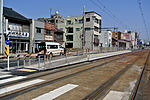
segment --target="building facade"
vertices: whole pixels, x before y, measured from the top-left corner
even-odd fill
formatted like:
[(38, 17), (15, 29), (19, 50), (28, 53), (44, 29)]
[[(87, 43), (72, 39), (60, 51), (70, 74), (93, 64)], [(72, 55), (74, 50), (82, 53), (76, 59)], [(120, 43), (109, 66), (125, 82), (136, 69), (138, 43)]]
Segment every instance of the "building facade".
[(100, 47), (112, 47), (112, 32), (109, 30), (103, 30), (101, 33), (99, 40), (101, 41), (99, 41), (100, 43)]
[(59, 27), (57, 28), (65, 32), (63, 38), (64, 36), (64, 42), (63, 46), (67, 48), (82, 48), (83, 44), (82, 46), (82, 42), (83, 26), (83, 16), (78, 16), (74, 17), (66, 17), (63, 22), (59, 22), (57, 26)]
[(11, 8), (3, 7), (3, 21), (5, 22), (3, 22), (4, 35), (6, 40), (2, 40), (4, 41), (5, 44), (5, 42), (8, 38), (9, 36), (10, 43), (9, 45), (10, 53), (30, 53), (29, 47), (30, 45), (30, 21), (25, 17), (15, 11)]
[(93, 12), (85, 12), (84, 19), (84, 27), (85, 31), (83, 35), (84, 39), (84, 47), (91, 50), (95, 50), (99, 48), (99, 38), (101, 31), (101, 16), (95, 12), (91, 11)]
[(38, 51), (38, 44), (42, 42), (44, 42), (44, 30), (45, 32), (44, 27), (44, 22), (39, 21), (34, 19), (29, 20), (31, 21), (30, 28), (31, 35), (30, 36), (30, 49), (31, 51), (30, 52), (34, 53)]

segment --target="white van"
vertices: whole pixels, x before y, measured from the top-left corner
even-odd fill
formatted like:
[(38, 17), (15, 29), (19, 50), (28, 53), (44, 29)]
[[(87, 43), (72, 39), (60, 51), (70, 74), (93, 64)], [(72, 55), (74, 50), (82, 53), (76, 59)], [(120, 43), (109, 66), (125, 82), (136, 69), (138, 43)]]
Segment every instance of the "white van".
[(40, 43), (38, 47), (39, 47), (38, 50), (39, 48), (39, 53), (37, 54), (48, 54), (46, 55), (51, 54), (52, 56), (55, 55), (60, 55), (64, 54), (64, 49), (59, 43), (53, 42), (44, 42)]

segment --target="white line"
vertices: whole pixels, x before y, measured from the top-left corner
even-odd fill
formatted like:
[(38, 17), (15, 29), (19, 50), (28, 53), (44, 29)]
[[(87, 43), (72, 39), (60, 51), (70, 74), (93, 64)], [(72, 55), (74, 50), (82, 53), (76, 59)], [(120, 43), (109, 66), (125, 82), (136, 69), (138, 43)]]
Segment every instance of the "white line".
[(12, 75), (1, 75), (0, 78), (4, 78), (14, 76)]
[(65, 85), (59, 88), (49, 92), (50, 93), (47, 93), (36, 98), (32, 99), (33, 100), (50, 100), (54, 99), (59, 96), (79, 86), (77, 85), (72, 84), (69, 84)]
[(0, 84), (2, 84), (13, 81), (21, 79), (26, 78), (26, 76), (19, 76), (15, 77), (2, 80), (0, 80)]
[(41, 82), (43, 82), (45, 80), (37, 79), (35, 80), (34, 80), (22, 83), (8, 87), (0, 89), (0, 94), (1, 94), (12, 91), (18, 89), (31, 85)]

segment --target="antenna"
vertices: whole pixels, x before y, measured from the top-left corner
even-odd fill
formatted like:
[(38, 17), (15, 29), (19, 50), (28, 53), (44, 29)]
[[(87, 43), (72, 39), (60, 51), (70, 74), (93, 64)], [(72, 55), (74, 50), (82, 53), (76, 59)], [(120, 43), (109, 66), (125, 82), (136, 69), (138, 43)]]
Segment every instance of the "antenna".
[(51, 17), (52, 13), (51, 15), (52, 11), (52, 8), (50, 8), (50, 19)]

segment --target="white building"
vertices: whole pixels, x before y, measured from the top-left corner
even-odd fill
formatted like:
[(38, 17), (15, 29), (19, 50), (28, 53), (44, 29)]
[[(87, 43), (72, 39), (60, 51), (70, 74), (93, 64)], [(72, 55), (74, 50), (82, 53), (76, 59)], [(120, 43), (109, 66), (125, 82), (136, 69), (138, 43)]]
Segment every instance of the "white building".
[(101, 33), (100, 37), (99, 38), (100, 42), (99, 40), (100, 46), (101, 47), (112, 47), (112, 32), (109, 30), (103, 30)]

